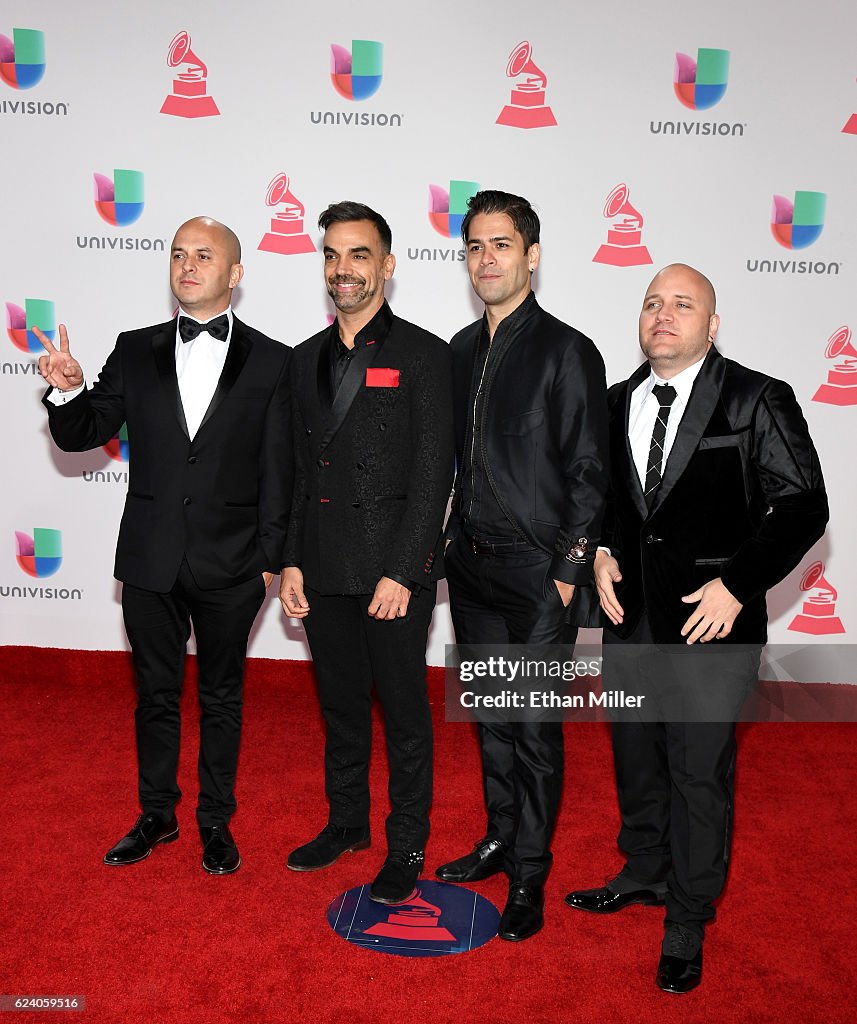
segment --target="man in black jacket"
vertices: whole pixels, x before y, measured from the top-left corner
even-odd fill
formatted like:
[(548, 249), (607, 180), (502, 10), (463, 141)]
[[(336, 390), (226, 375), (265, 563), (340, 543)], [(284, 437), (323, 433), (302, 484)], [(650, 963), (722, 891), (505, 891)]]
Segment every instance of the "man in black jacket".
[[(576, 587), (591, 583), (593, 558), (599, 537), (607, 479), (606, 391), (603, 361), (592, 341), (539, 308), (531, 288), (531, 276), (539, 262), (539, 219), (526, 199), (499, 191), (483, 191), (472, 197), (462, 228), (471, 285), (485, 305), (485, 316), (452, 339), (458, 474), (447, 536), (446, 561), (453, 621), (458, 644), (574, 644), (577, 628), (570, 626)], [(499, 927), (499, 937), (516, 942), (534, 934), (543, 924), (543, 887), (552, 860), (549, 846), (561, 794), (564, 756), (561, 721), (479, 724), (488, 828), (472, 852), (437, 869), (438, 878), (453, 882), (471, 882), (505, 870), (510, 878), (509, 896)]]
[(333, 324), (295, 349), (292, 385), (297, 472), (280, 592), (285, 614), (304, 620), (326, 724), (325, 782), (329, 805), (329, 823), (316, 838), (291, 853), (286, 865), (297, 872), (326, 868), (345, 852), (369, 846), (369, 763), (371, 739), (371, 690), (373, 679), (383, 707), (389, 762), (391, 811), (386, 824), (388, 856), (370, 891), (371, 898), (382, 903), (401, 903), (413, 896), (428, 835), (432, 780), (432, 732), (425, 677), (425, 652), (441, 558), (436, 556), (453, 470), (450, 352), (444, 341), (393, 315), (383, 292), (395, 269), (390, 229), (383, 217), (361, 203), (332, 204), (321, 216), (326, 285), (338, 312)]
[(211, 874), (231, 874), (241, 862), (227, 823), (235, 811), (234, 786), (240, 741), (244, 660), (249, 632), (273, 574), (279, 571), (293, 481), (287, 368), (291, 350), (243, 324), (231, 311), (231, 292), (243, 275), (238, 239), (228, 227), (202, 216), (181, 225), (171, 247), (170, 286), (180, 306), (178, 320), (121, 334), (94, 387), (84, 390), (82, 369), (70, 352), (66, 327), (60, 326), (60, 349), (38, 332), (48, 355), (40, 357), (40, 372), (51, 387), (44, 400), (54, 441), (65, 451), (82, 451), (106, 444), (127, 423), (130, 446), (129, 487), (116, 550), (115, 576), (123, 582), (122, 608), (133, 657), (138, 695), (135, 717), (142, 815), (128, 834), (104, 856), (105, 864), (126, 865), (146, 858), (154, 845), (178, 838), (175, 808), (181, 794), (176, 781), (180, 732), (180, 699), (186, 645), (193, 621), (199, 665), (200, 732), (198, 821), (204, 849), (202, 867)]
[(605, 915), (632, 904), (666, 904), (665, 932), (657, 974), (657, 985), (669, 992), (686, 993), (701, 981), (703, 935), (725, 882), (731, 836), (736, 717), (757, 676), (761, 648), (767, 639), (766, 591), (786, 576), (823, 533), (829, 512), (820, 465), (801, 410), (789, 385), (722, 357), (714, 345), (719, 323), (712, 284), (695, 269), (678, 263), (658, 272), (647, 291), (639, 321), (639, 342), (648, 362), (609, 392), (611, 470), (604, 542), (595, 559), (596, 588), (609, 623), (604, 632), (604, 687), (645, 695), (645, 711), (613, 723), (613, 746), (622, 826), (617, 843), (628, 856), (623, 870), (604, 887), (571, 892), (565, 901), (574, 908)]

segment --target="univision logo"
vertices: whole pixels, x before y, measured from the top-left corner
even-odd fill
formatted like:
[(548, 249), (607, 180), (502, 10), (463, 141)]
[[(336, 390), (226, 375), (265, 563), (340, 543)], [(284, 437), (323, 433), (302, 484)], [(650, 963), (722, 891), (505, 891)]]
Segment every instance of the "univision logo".
[[(350, 102), (361, 102), (370, 98), (378, 92), (383, 78), (383, 43), (370, 40), (353, 40), (351, 50), (338, 44), (331, 44), (330, 77), (334, 89), (338, 95)], [(364, 111), (310, 111), (311, 124), (344, 127), (402, 127), (402, 115), (398, 113), (383, 113)]]
[[(730, 59), (730, 51), (723, 49), (699, 48), (695, 58), (683, 52), (676, 52), (673, 81), (674, 94), (681, 104), (692, 111), (707, 110), (717, 105), (723, 98), (727, 90)], [(743, 137), (746, 124), (738, 122), (651, 120), (649, 133), (658, 135), (731, 136)]]
[[(124, 227), (134, 223), (141, 217), (144, 207), (144, 175), (141, 171), (126, 169), (115, 169), (111, 178), (99, 173), (93, 174), (95, 189), (95, 208), (102, 220), (111, 226)], [(77, 235), (77, 246), (82, 249), (161, 252), (166, 250), (166, 239), (122, 236), (95, 236)]]
[[(62, 562), (62, 532), (56, 529), (34, 528), (32, 535), (15, 530), (16, 559), (19, 567), (23, 573), (30, 577), (41, 580), (54, 575), (58, 570)], [(78, 588), (67, 588), (19, 585), (0, 585), (0, 597), (25, 600), (36, 599), (82, 600), (82, 590)]]
[(58, 570), (62, 562), (62, 532), (55, 529), (35, 528), (32, 535), (17, 531), (15, 532), (16, 546), (16, 560), (21, 570), (31, 577), (44, 578), (54, 575)]
[[(27, 90), (39, 84), (44, 76), (46, 67), (44, 34), (41, 30), (14, 28), (12, 39), (0, 33), (0, 77), (7, 85), (16, 90)], [(26, 115), (64, 116), (68, 115), (68, 103), (58, 102), (3, 99), (0, 103), (0, 113)]]
[(40, 355), (44, 353), (44, 347), (33, 332), (33, 328), (40, 328), (52, 342), (56, 335), (56, 323), (54, 302), (49, 300), (25, 298), (25, 307), (10, 302), (6, 302), (6, 313), (7, 333), (13, 345), (23, 352)]
[[(826, 209), (826, 193), (797, 190), (793, 199), (776, 193), (773, 198), (770, 226), (773, 237), (782, 247), (791, 250), (808, 248), (818, 240), (824, 229)], [(748, 259), (746, 265), (749, 272), (805, 274), (838, 275), (842, 266), (841, 262), (830, 262), (807, 260)]]

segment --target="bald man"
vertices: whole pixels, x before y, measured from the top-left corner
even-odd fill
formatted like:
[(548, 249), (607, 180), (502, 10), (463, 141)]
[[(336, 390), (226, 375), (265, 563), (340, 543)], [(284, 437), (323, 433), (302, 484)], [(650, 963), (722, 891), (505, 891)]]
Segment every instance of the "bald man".
[(248, 634), (274, 574), (279, 572), (290, 503), (292, 467), (287, 369), (291, 350), (243, 324), (231, 310), (231, 293), (243, 277), (239, 240), (231, 229), (207, 217), (196, 217), (178, 228), (170, 252), (170, 285), (179, 306), (178, 317), (160, 325), (121, 333), (96, 383), (87, 391), (81, 367), (71, 353), (66, 326), (59, 326), (59, 348), (37, 330), (45, 351), (38, 368), (50, 387), (44, 398), (53, 439), (64, 451), (83, 451), (107, 444), (126, 423), (130, 447), (129, 484), (116, 552), (115, 577), (123, 582), (123, 616), (132, 651), (137, 690), (136, 729), (140, 815), (131, 830), (103, 857), (106, 865), (128, 865), (147, 858), (155, 845), (177, 839), (180, 702), (186, 645), (193, 624), (198, 654), (200, 718), (198, 823), (203, 847), (202, 866), (209, 874), (230, 874), (240, 866), (240, 856), (228, 825), (236, 807), (234, 792), (241, 729), (243, 674)]
[(712, 283), (692, 267), (676, 263), (658, 272), (646, 292), (639, 321), (639, 342), (647, 360), (628, 380), (609, 389), (611, 472), (603, 548), (597, 552), (594, 576), (605, 618), (603, 688), (643, 698), (639, 710), (613, 719), (613, 747), (621, 820), (618, 842), (627, 859), (620, 873), (603, 887), (569, 893), (565, 900), (572, 908), (607, 915), (633, 904), (666, 905), (665, 930), (656, 979), (662, 990), (682, 994), (701, 983), (703, 934), (725, 882), (731, 836), (736, 717), (757, 676), (760, 652), (767, 638), (766, 592), (786, 576), (823, 533), (829, 512), (819, 461), (791, 387), (722, 356), (714, 345), (719, 325)]

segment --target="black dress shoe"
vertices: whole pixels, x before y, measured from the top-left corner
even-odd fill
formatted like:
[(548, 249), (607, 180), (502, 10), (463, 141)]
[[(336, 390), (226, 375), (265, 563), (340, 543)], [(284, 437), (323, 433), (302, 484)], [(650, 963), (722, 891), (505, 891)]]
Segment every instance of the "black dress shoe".
[(537, 933), (542, 928), (544, 921), (543, 913), (544, 899), (543, 888), (539, 886), (532, 886), (512, 882), (510, 886), (508, 899), (498, 926), (498, 936), (508, 941), (522, 941)]
[(667, 926), (657, 973), (657, 985), (664, 991), (677, 994), (683, 994), (690, 991), (699, 985), (701, 980), (703, 958), (702, 953), (702, 940), (698, 935), (678, 925)]
[(602, 887), (586, 890), (573, 891), (565, 897), (565, 902), (569, 907), (599, 914), (615, 913), (630, 905), (639, 904), (650, 906), (663, 905), (666, 892), (666, 882), (648, 886), (641, 886), (626, 876), (619, 875)]
[(499, 839), (487, 837), (478, 842), (471, 853), (438, 867), (435, 872), (435, 876), (446, 882), (463, 883), (478, 881), (489, 877), (502, 871), (505, 853), (505, 844)]
[(202, 868), (210, 874), (221, 875), (236, 872), (242, 862), (235, 842), (229, 830), (228, 825), (224, 823), (210, 826), (200, 826), (200, 832), (203, 848)]
[(407, 851), (391, 850), (370, 888), (369, 898), (375, 902), (393, 905), (404, 903), (417, 894), (416, 885), (424, 860), (423, 851)]
[(169, 843), (178, 838), (178, 824), (174, 814), (167, 823), (159, 816), (151, 813), (141, 815), (132, 828), (120, 841), (107, 852), (103, 859), (104, 864), (119, 866), (135, 863), (145, 859), (150, 855), (154, 846), (160, 843)]
[(344, 853), (365, 849), (370, 846), (369, 826), (352, 828), (328, 824), (317, 837), (308, 843), (292, 851), (287, 860), (287, 866), (290, 870), (303, 872), (319, 870), (330, 866)]

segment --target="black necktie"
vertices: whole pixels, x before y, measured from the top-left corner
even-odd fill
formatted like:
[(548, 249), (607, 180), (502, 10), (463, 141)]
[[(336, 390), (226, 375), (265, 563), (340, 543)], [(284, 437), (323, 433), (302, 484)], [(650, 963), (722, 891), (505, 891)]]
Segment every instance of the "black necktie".
[(644, 495), (647, 506), (650, 510), (661, 482), (666, 428), (671, 406), (676, 396), (676, 390), (670, 385), (654, 385), (653, 393), (660, 406), (653, 430), (647, 465), (644, 489)]
[(188, 317), (180, 316), (178, 322), (178, 331), (184, 343), (194, 340), (201, 332), (207, 331), (215, 340), (226, 341), (229, 331), (229, 323), (227, 314), (223, 314), (205, 323), (200, 323)]

